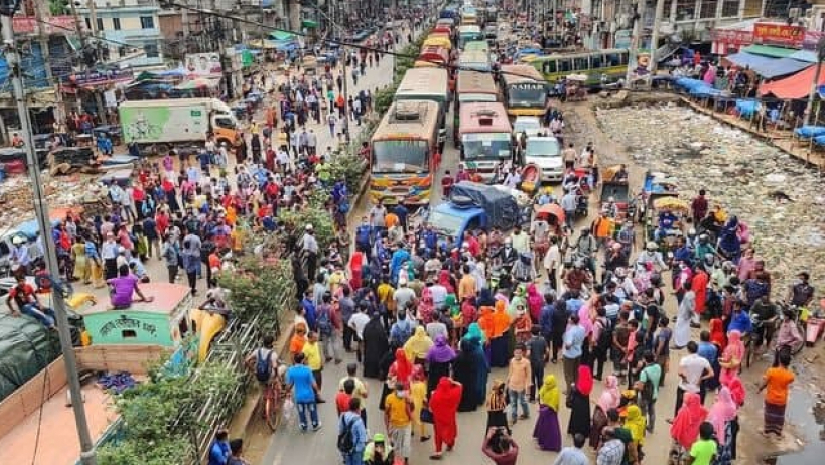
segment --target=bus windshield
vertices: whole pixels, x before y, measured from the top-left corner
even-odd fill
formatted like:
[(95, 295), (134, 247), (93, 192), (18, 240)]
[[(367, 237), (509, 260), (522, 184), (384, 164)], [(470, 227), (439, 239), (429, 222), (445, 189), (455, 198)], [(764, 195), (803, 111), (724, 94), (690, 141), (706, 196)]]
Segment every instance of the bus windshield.
[(468, 102), (497, 102), (497, 94), (481, 93), (462, 93), (458, 95), (458, 100), (463, 103)]
[(462, 152), (465, 160), (503, 160), (511, 158), (511, 134), (507, 133), (473, 133), (463, 135), (461, 140), (462, 144)]
[(382, 140), (373, 142), (374, 158), (372, 171), (375, 173), (413, 173), (427, 171), (428, 167), (428, 162), (429, 148), (426, 141), (418, 140)]
[(508, 104), (512, 107), (525, 107), (544, 106), (546, 102), (547, 93), (544, 85), (540, 83), (517, 83), (509, 86), (509, 93)]

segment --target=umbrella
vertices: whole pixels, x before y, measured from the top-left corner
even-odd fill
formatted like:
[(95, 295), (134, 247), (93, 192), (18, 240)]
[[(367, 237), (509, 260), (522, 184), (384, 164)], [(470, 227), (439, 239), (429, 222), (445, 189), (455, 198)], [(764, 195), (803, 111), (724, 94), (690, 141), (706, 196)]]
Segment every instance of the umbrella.
[(535, 207), (535, 212), (537, 216), (543, 215), (547, 215), (554, 216), (560, 224), (564, 222), (565, 218), (565, 214), (563, 209), (557, 204), (553, 203), (550, 203)]
[(674, 197), (662, 197), (654, 200), (653, 204), (656, 209), (661, 209), (680, 210), (687, 211), (690, 209), (689, 204), (685, 201), (681, 199)]

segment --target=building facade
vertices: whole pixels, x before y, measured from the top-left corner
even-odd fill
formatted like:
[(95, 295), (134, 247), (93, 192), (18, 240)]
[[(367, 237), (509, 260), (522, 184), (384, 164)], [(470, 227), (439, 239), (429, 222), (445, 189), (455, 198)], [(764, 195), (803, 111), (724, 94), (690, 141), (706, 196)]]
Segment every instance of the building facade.
[(156, 0), (87, 0), (78, 11), (85, 23), (87, 30), (93, 31), (100, 37), (106, 39), (101, 45), (108, 49), (108, 62), (117, 63), (121, 68), (130, 67), (136, 68), (162, 66), (164, 62), (159, 16), (160, 8)]

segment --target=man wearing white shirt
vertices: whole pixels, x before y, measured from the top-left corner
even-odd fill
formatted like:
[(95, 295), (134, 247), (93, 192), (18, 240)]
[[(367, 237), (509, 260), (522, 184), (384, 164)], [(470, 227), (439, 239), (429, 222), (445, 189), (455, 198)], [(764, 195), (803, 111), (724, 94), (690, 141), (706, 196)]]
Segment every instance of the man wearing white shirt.
[(548, 279), (553, 290), (557, 292), (559, 291), (557, 280), (558, 271), (561, 267), (562, 263), (562, 259), (558, 242), (558, 236), (552, 236), (550, 239), (550, 246), (544, 258), (544, 267), (547, 271)]

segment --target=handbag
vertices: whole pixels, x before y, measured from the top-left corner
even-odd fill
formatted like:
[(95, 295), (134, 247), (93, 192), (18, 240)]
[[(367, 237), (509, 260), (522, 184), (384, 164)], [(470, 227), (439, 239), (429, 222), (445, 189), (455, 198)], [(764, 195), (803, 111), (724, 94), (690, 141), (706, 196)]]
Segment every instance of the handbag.
[(433, 416), (431, 411), (427, 408), (422, 408), (420, 414), (420, 421), (423, 423), (433, 424)]

